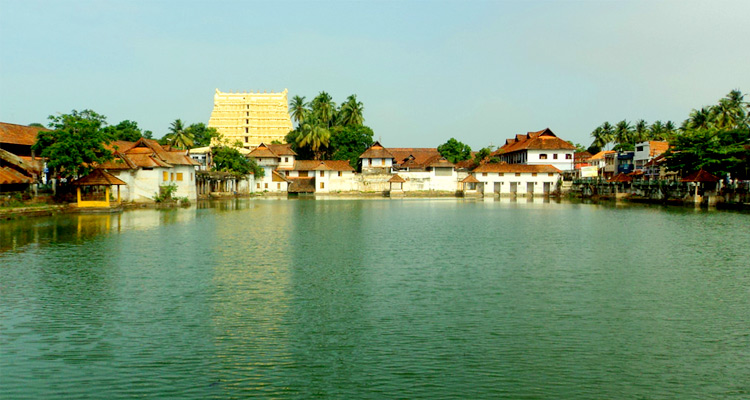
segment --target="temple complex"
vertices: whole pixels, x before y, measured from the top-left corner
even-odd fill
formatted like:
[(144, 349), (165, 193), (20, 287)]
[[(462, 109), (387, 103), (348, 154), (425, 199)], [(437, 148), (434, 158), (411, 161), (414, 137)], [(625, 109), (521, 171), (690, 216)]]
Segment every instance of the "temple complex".
[(243, 148), (253, 149), (262, 143), (270, 143), (274, 141), (284, 142), (286, 134), (293, 129), (291, 120), (288, 110), (287, 89), (280, 93), (228, 92), (221, 92), (217, 89), (214, 98), (214, 107), (208, 125), (216, 129), (222, 136), (222, 142), (232, 146), (239, 141)]

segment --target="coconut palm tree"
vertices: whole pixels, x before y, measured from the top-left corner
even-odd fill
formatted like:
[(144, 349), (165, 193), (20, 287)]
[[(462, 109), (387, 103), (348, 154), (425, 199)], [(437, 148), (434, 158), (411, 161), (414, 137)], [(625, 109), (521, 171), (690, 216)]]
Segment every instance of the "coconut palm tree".
[(649, 130), (650, 135), (649, 136), (650, 140), (661, 140), (663, 137), (665, 131), (664, 126), (664, 125), (660, 120), (656, 120), (651, 126)]
[(632, 144), (632, 128), (629, 122), (624, 119), (616, 124), (614, 131), (614, 138), (617, 143), (619, 148), (622, 149), (626, 148), (630, 144)]
[(296, 144), (300, 147), (308, 147), (313, 152), (315, 160), (319, 159), (324, 151), (324, 149), (328, 147), (331, 135), (329, 130), (325, 127), (321, 125), (310, 123), (303, 123), (299, 134), (296, 138)]
[(664, 124), (664, 132), (661, 139), (669, 141), (670, 140), (674, 137), (677, 132), (677, 129), (674, 123), (670, 120)]
[(167, 143), (173, 147), (183, 149), (188, 149), (194, 145), (193, 135), (191, 133), (185, 130), (184, 125), (181, 119), (177, 119), (170, 125), (170, 133), (166, 135)]
[(713, 117), (711, 107), (704, 107), (699, 110), (693, 109), (691, 112), (687, 121), (686, 127), (688, 130), (705, 129), (711, 126)]
[(296, 122), (298, 126), (302, 124), (308, 117), (310, 113), (309, 104), (305, 102), (305, 96), (293, 96), (290, 106), (290, 111), (292, 119)]
[(362, 125), (364, 121), (363, 114), (363, 104), (357, 101), (356, 96), (353, 94), (348, 97), (346, 102), (341, 105), (338, 117), (338, 123), (343, 126), (358, 125)]
[(327, 92), (324, 91), (319, 93), (319, 95), (314, 98), (311, 103), (312, 111), (313, 116), (322, 124), (327, 128), (330, 128), (335, 121), (336, 113), (336, 106), (331, 97)]
[(641, 119), (636, 122), (633, 131), (634, 139), (635, 143), (640, 142), (647, 140), (648, 134), (648, 125), (645, 120)]

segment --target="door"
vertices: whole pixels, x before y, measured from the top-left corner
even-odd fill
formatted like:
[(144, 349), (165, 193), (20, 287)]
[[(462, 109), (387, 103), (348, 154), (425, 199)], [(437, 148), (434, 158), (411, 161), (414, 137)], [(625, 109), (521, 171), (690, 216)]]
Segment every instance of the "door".
[(494, 185), (494, 193), (500, 193), (501, 191), (502, 185), (501, 187), (501, 182), (495, 182)]
[(517, 193), (517, 187), (518, 183), (516, 182), (510, 182), (510, 193), (515, 194)]
[(527, 194), (532, 195), (534, 194), (534, 182), (527, 182)]
[(543, 187), (543, 193), (547, 195), (550, 194), (551, 189), (551, 185), (550, 182), (544, 182)]

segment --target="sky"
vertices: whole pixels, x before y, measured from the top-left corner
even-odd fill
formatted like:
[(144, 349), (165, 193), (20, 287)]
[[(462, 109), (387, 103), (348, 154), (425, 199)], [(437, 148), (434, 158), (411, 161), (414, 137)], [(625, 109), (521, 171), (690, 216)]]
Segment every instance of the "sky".
[(106, 116), (109, 124), (131, 119), (160, 138), (176, 118), (188, 123), (209, 122), (215, 91), (284, 91), (311, 99), (324, 90), (339, 104), (353, 93), (364, 105), (365, 122), (386, 147), (436, 147), (453, 137), (476, 150), (487, 145), (501, 145), (516, 134), (549, 128), (561, 138), (589, 146), (593, 129), (604, 121), (671, 120), (678, 125), (693, 109), (712, 104), (735, 88), (750, 94), (749, 0), (661, 1), (306, 1), (68, 1), (0, 0), (0, 123), (47, 123), (50, 115), (88, 108)]

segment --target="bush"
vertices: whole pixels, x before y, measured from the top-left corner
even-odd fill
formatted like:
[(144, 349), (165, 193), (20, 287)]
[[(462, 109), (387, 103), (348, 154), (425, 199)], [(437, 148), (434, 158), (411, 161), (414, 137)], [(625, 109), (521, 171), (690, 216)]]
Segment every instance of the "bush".
[(173, 199), (172, 195), (176, 192), (177, 188), (176, 184), (172, 183), (170, 184), (160, 185), (160, 192), (153, 197), (154, 201), (158, 203), (169, 201)]

